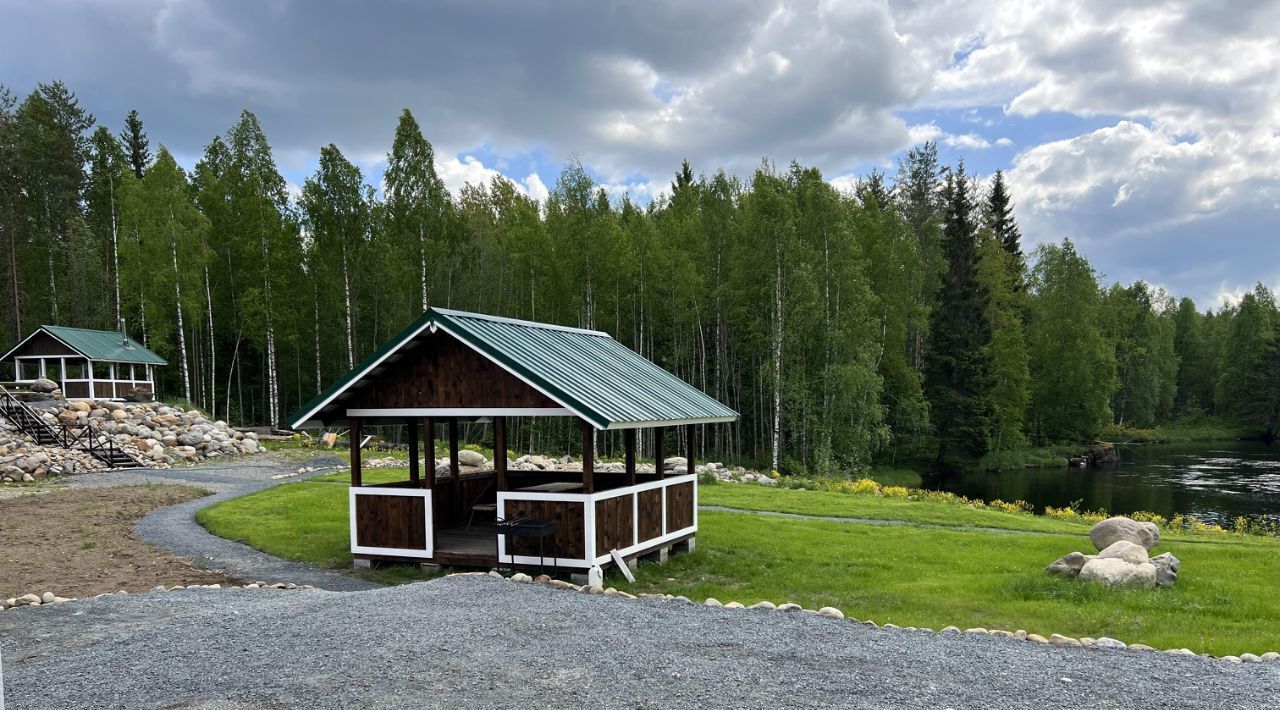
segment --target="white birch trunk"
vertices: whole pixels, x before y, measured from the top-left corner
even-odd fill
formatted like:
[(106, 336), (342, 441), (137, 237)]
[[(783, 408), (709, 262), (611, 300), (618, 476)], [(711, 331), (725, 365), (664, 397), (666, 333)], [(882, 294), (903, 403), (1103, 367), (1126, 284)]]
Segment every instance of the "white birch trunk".
[(771, 470), (777, 471), (779, 466), (780, 450), (781, 381), (783, 321), (782, 263), (781, 244), (775, 241), (775, 258), (776, 266), (774, 292), (774, 319), (771, 348), (773, 367), (772, 420), (771, 443)]
[(145, 303), (146, 301), (145, 294), (140, 294), (139, 301), (139, 305), (141, 325), (143, 342), (144, 346), (150, 347), (148, 329), (147, 325)]
[(177, 250), (177, 242), (176, 237), (171, 241), (171, 250), (175, 281), (175, 300), (181, 373), (184, 397), (189, 403), (192, 399), (189, 362), (185, 338), (184, 317), (182, 304), (181, 281), (178, 265)]
[(314, 362), (314, 381), (315, 391), (317, 394), (322, 391), (320, 334), (319, 296), (318, 291), (318, 280), (313, 278), (313, 329), (314, 339), (313, 348), (315, 357)]
[[(344, 292), (347, 361), (348, 369), (354, 368), (353, 305), (350, 282), (346, 242), (344, 238), (343, 246), (342, 269)], [(317, 341), (317, 373), (319, 370), (318, 353), (319, 349)], [(319, 323), (317, 314), (317, 340)], [(319, 376), (316, 381), (319, 382)]]
[(422, 310), (425, 311), (429, 308), (427, 285), (428, 280), (427, 271), (428, 263), (426, 237), (424, 229), (420, 223), (419, 228), (420, 250), (420, 275), (421, 297)]
[(263, 275), (267, 356), (267, 392), (268, 422), (274, 429), (278, 424), (279, 397), (273, 312), (273, 304), (271, 286), (271, 271), (270, 248), (265, 229), (261, 235), (263, 255)]
[(118, 223), (114, 195), (114, 177), (111, 176), (109, 183), (111, 218), (111, 243), (114, 285), (115, 311), (115, 322), (120, 323), (122, 313), (118, 245)]
[(209, 370), (208, 381), (208, 397), (210, 412), (216, 421), (217, 416), (216, 385), (216, 351), (214, 335), (215, 331), (210, 282), (207, 264), (204, 268), (204, 286), (205, 290), (208, 333)]

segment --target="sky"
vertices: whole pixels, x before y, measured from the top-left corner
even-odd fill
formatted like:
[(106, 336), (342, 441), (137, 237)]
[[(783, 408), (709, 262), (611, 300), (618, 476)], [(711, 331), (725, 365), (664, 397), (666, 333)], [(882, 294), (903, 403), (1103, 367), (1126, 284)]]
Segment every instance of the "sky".
[(1121, 0), (756, 2), (477, 0), (338, 2), (331, 0), (0, 0), (0, 81), (22, 96), (40, 81), (62, 79), (105, 126), (118, 130), (128, 109), (138, 109), (155, 148), (162, 143), (187, 167), (248, 108), (260, 117), (282, 172), (295, 190), (314, 171), (320, 147), (335, 142), (377, 185), (400, 111), (409, 107), (437, 150), (438, 169), (452, 190), (502, 173), (533, 197), (544, 199), (567, 160), (578, 160), (613, 194), (646, 201), (665, 193), (683, 158), (698, 172), (748, 174), (764, 160), (817, 166), (841, 190), (877, 167), (892, 175), (906, 148), (933, 139), (948, 164), (964, 159), (968, 170), (986, 177), (999, 168), (1007, 173), (1026, 247), (1070, 237), (1107, 281), (1144, 280), (1207, 308), (1237, 296), (1257, 282), (1280, 286), (1280, 1), (1126, 2)]

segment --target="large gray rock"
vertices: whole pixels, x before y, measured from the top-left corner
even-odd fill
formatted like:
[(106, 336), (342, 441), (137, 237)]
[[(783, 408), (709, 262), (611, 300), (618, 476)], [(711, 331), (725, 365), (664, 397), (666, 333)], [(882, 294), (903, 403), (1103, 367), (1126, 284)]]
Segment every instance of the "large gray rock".
[(1080, 570), (1079, 579), (1097, 581), (1108, 586), (1121, 587), (1154, 587), (1156, 583), (1156, 566), (1149, 562), (1134, 564), (1119, 558), (1097, 558), (1087, 561)]
[(1101, 559), (1121, 559), (1133, 564), (1140, 564), (1148, 562), (1147, 550), (1141, 545), (1125, 540), (1118, 540), (1099, 552), (1097, 557)]
[(1180, 568), (1180, 560), (1170, 553), (1167, 552), (1149, 559), (1156, 569), (1156, 582), (1157, 586), (1173, 586), (1177, 583), (1178, 572)]
[(1104, 550), (1116, 541), (1125, 540), (1140, 545), (1145, 549), (1150, 550), (1159, 543), (1159, 528), (1153, 523), (1140, 523), (1126, 517), (1116, 516), (1096, 523), (1091, 529), (1089, 535), (1091, 541), (1099, 551)]
[(458, 453), (458, 459), (461, 466), (483, 467), (486, 462), (486, 458), (480, 453), (467, 449), (461, 449)]
[(1087, 556), (1077, 551), (1065, 555), (1046, 567), (1046, 572), (1066, 577), (1074, 577), (1078, 576), (1081, 569), (1088, 560), (1093, 559), (1093, 556)]
[(58, 384), (55, 382), (46, 378), (40, 378), (35, 380), (29, 385), (29, 389), (33, 392), (40, 393), (51, 393), (58, 389)]
[(189, 431), (178, 436), (176, 440), (178, 444), (185, 446), (198, 446), (204, 442), (204, 436), (193, 431)]

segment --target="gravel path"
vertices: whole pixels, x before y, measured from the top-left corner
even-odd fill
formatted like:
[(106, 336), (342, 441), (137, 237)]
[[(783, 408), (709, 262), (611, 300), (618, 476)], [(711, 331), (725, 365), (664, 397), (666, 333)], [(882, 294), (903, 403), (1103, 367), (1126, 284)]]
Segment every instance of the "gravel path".
[(708, 608), (676, 601), (626, 600), (480, 577), (449, 577), (422, 583), (344, 594), (321, 591), (203, 590), (110, 597), (49, 607), (23, 608), (0, 613), (8, 710), (71, 708), (275, 708), (418, 707), (789, 708), (1265, 708), (1280, 705), (1280, 664), (1236, 664), (1156, 653), (1061, 648), (987, 636), (885, 630), (798, 613)]
[(302, 480), (306, 475), (283, 479), (272, 479), (273, 475), (295, 471), (302, 463), (289, 464), (265, 456), (227, 465), (185, 468), (121, 470), (72, 477), (67, 480), (71, 488), (131, 485), (150, 483), (191, 485), (213, 491), (214, 495), (153, 511), (140, 520), (134, 530), (138, 537), (160, 548), (182, 557), (191, 558), (197, 566), (226, 573), (249, 581), (292, 582), (337, 591), (349, 591), (375, 589), (382, 586), (358, 577), (268, 555), (243, 544), (212, 535), (195, 521), (195, 513), (205, 507), (289, 481)]

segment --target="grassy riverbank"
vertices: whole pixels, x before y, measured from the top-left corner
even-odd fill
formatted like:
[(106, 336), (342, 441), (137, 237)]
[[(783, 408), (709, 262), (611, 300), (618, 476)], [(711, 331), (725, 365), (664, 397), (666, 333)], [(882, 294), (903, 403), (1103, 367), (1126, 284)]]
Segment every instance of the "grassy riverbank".
[[(1179, 586), (1171, 589), (1121, 591), (1045, 576), (1042, 567), (1069, 550), (1089, 551), (1088, 521), (1066, 514), (1060, 519), (880, 486), (862, 494), (717, 483), (700, 487), (700, 504), (736, 509), (701, 512), (697, 553), (675, 557), (665, 566), (641, 564), (636, 585), (627, 585), (615, 572), (609, 583), (634, 592), (655, 591), (750, 604), (761, 600), (794, 601), (812, 609), (828, 605), (876, 622), (937, 628), (950, 624), (1083, 636), (1104, 635), (1163, 648), (1180, 647), (1218, 654), (1280, 650), (1280, 628), (1262, 621), (1280, 616), (1280, 600), (1272, 591), (1280, 585), (1280, 540), (1256, 536), (1166, 530), (1164, 543), (1154, 552), (1171, 551), (1184, 561)], [(350, 564), (345, 473), (285, 485), (205, 509), (197, 517), (211, 531), (283, 557), (339, 568)], [(366, 481), (403, 480), (403, 469), (371, 469)], [(399, 567), (383, 573), (387, 582), (417, 578), (416, 567)], [(884, 522), (838, 522), (814, 516)], [(770, 511), (808, 517), (778, 517)]]

